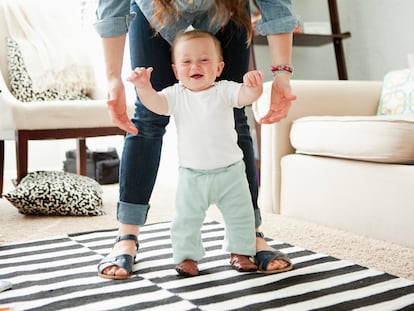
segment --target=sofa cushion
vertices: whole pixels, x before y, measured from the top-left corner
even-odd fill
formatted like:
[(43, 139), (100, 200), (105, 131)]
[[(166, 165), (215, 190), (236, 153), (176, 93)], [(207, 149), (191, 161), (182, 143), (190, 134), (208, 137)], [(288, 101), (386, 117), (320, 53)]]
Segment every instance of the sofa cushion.
[(392, 71), (386, 74), (384, 78), (383, 87), (378, 109), (378, 114), (381, 115), (410, 114), (414, 114), (414, 68), (408, 68), (408, 69)]
[(334, 157), (367, 161), (387, 163), (391, 163), (410, 164), (414, 163), (414, 114), (412, 115), (370, 116), (316, 116), (299, 118), (293, 122), (290, 134), (291, 145), (296, 149), (296, 153)]

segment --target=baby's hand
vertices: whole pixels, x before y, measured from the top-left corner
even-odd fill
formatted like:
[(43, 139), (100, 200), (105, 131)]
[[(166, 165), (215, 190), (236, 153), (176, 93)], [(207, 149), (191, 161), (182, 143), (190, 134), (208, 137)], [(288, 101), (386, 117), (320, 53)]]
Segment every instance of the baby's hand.
[(262, 71), (257, 70), (253, 70), (246, 73), (243, 78), (243, 81), (246, 87), (255, 87), (263, 84), (264, 76)]
[(153, 67), (143, 68), (145, 67), (138, 67), (140, 68), (135, 68), (131, 73), (129, 77), (127, 77), (127, 81), (128, 81), (134, 84), (136, 88), (144, 88), (149, 86), (152, 87), (150, 81), (151, 74), (153, 70)]

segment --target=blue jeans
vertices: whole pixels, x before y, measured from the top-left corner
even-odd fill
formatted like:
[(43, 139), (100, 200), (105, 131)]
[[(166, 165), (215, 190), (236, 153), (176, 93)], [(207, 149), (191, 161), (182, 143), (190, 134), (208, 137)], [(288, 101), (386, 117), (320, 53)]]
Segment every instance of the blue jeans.
[[(137, 97), (135, 104), (136, 108), (132, 121), (139, 130), (139, 134), (135, 136), (127, 134), (122, 155), (120, 171), (120, 195), (118, 205), (118, 220), (124, 224), (130, 224), (141, 225), (145, 224), (146, 219), (149, 208), (149, 201), (155, 182), (159, 166), (163, 136), (165, 132), (165, 128), (169, 122), (169, 117), (157, 115), (145, 108)], [(137, 15), (130, 25), (129, 36), (131, 64), (132, 68), (139, 67), (154, 67), (151, 77), (151, 81), (155, 90), (160, 90), (177, 82), (171, 67), (170, 45), (160, 36), (154, 36), (154, 31), (134, 1), (131, 0), (131, 8)], [(225, 66), (220, 79), (242, 82), (243, 75), (248, 70), (250, 51), (245, 43), (247, 35), (245, 29), (231, 22), (215, 35), (222, 43)], [(238, 136), (238, 143), (243, 152), (247, 176), (255, 214), (255, 223), (257, 228), (261, 223), (261, 216), (257, 205), (258, 191), (257, 173), (253, 148), (253, 144), (247, 119), (244, 109), (234, 109), (235, 125)]]

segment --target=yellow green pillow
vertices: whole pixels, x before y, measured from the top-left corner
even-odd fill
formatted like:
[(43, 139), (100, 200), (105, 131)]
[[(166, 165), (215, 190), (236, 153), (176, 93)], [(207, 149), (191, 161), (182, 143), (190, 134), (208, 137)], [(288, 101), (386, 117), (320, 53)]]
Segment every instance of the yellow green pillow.
[(408, 69), (392, 71), (386, 74), (384, 78), (384, 82), (378, 110), (378, 115), (410, 114), (414, 113), (414, 68), (408, 68)]

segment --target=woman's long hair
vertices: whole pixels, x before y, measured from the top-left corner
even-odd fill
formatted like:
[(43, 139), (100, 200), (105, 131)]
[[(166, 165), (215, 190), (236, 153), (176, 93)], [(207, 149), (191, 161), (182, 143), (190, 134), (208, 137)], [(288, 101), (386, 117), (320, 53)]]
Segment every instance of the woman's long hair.
[[(253, 35), (251, 20), (246, 8), (247, 0), (214, 0), (216, 11), (211, 23), (218, 23), (224, 26), (231, 20), (240, 25), (245, 27), (247, 31), (247, 42), (250, 43)], [(155, 9), (153, 16), (154, 21), (159, 25), (163, 26), (177, 19), (179, 14), (177, 11), (173, 0), (153, 0), (153, 2)]]

